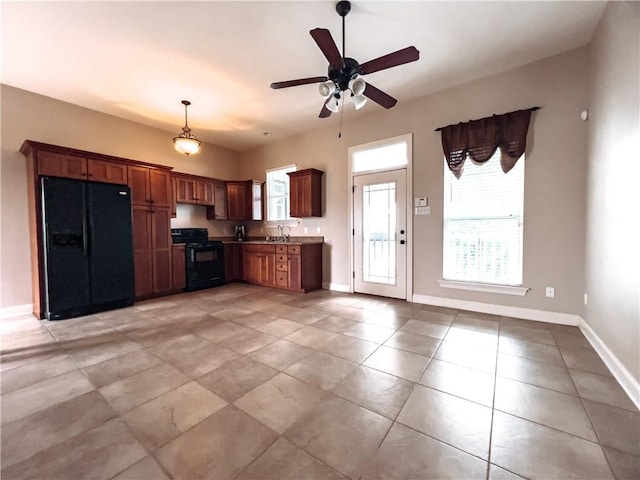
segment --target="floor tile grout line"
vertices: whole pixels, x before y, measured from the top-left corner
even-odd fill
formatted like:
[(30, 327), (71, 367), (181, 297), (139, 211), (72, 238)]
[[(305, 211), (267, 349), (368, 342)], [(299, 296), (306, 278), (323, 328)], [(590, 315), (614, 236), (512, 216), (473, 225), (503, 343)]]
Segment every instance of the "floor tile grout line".
[[(435, 354), (435, 351), (433, 356), (432, 354), (429, 358), (429, 361), (422, 372), (423, 375), (424, 373), (424, 372), (429, 366), (432, 362)], [(492, 410), (495, 410), (495, 392), (496, 386), (494, 381), (494, 404)], [(417, 381), (413, 382), (413, 386), (412, 393), (415, 388), (415, 386), (418, 384), (419, 378)], [(115, 329), (115, 327), (114, 327), (106, 321), (101, 319), (99, 319), (110, 326)], [(401, 327), (402, 326), (395, 328), (394, 332), (395, 331), (398, 331)], [(380, 345), (380, 343), (374, 352), (372, 352), (372, 354), (379, 349)], [(440, 343), (438, 346), (439, 349), (442, 342), (440, 338)], [(59, 341), (55, 335), (53, 335), (57, 342), (58, 341)], [(74, 363), (77, 367), (77, 363), (74, 358)], [(392, 426), (394, 422), (395, 423), (396, 420), (394, 419), (392, 422)], [(244, 358), (245, 357), (249, 354), (243, 354)], [(83, 370), (83, 374), (84, 374), (84, 370), (83, 369), (78, 367), (81, 370)], [(494, 374), (494, 379), (498, 376)], [(566, 366), (566, 361), (565, 363), (565, 368), (569, 369)], [(397, 419), (399, 413), (398, 413), (395, 418)], [(497, 362), (496, 365), (495, 369), (497, 369)], [(584, 408), (584, 401), (582, 401), (583, 405)], [(146, 349), (148, 347), (141, 347)], [(583, 397), (579, 397), (582, 399), (580, 400), (585, 400), (581, 398)], [(541, 388), (545, 388), (543, 387), (538, 387)], [(283, 337), (279, 337), (277, 338), (281, 338)], [(412, 352), (410, 353), (414, 353), (416, 352)], [(564, 362), (564, 358), (563, 356), (563, 360)], [(366, 359), (362, 361), (366, 361)], [(163, 363), (167, 363), (165, 362), (163, 361)], [(493, 424), (493, 420), (492, 418), (492, 422)], [(565, 432), (563, 433), (567, 433), (569, 432)], [(451, 326), (450, 324), (449, 329)], [(387, 373), (388, 375), (388, 372), (384, 372)], [(404, 408), (404, 404), (403, 407), (401, 408)], [(362, 407), (365, 408), (366, 410), (366, 407)], [(361, 362), (360, 366), (362, 364)], [(572, 380), (573, 382), (573, 377)], [(195, 379), (190, 379), (193, 380)], [(574, 385), (575, 387), (575, 382)], [(405, 403), (406, 405), (406, 400)], [(387, 433), (388, 435), (388, 430)], [(385, 436), (386, 438), (386, 433)], [(442, 442), (445, 443), (447, 442)], [(177, 388), (179, 388), (178, 386)], [(605, 405), (607, 405), (606, 403)], [(552, 428), (551, 426), (550, 428)], [(421, 431), (420, 433), (422, 433)], [(438, 441), (440, 441), (439, 439)], [(462, 451), (464, 451), (463, 449)], [(466, 453), (468, 453), (467, 451)], [(489, 461), (488, 463), (490, 463)], [(595, 429), (594, 430), (595, 432)], [(607, 460), (608, 462), (608, 459)]]
[(607, 456), (604, 448), (605, 446), (602, 442), (591, 417), (585, 403), (585, 399), (581, 396), (574, 379), (570, 372), (570, 370), (566, 363), (566, 359), (564, 357), (561, 352), (564, 365), (566, 369), (570, 379), (577, 393), (584, 411), (589, 421), (591, 427), (597, 440), (597, 444), (599, 445), (608, 467), (614, 478), (615, 476), (613, 473), (613, 466), (612, 466), (608, 456)]

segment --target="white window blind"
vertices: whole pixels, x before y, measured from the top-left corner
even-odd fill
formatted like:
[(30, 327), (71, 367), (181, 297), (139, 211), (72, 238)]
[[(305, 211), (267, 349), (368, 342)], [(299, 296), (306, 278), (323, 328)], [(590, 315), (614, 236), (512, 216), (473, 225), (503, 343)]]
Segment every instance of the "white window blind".
[(289, 201), (289, 177), (286, 172), (296, 171), (296, 166), (293, 165), (266, 171), (267, 221), (282, 221), (290, 219), (289, 212), (290, 214)]
[(505, 175), (500, 166), (500, 153), (499, 148), (492, 158), (484, 164), (474, 164), (470, 158), (466, 160), (461, 178), (457, 180), (445, 163), (444, 176), (443, 279), (506, 285), (522, 285), (522, 256), (524, 185), (524, 154), (518, 161), (511, 171)]

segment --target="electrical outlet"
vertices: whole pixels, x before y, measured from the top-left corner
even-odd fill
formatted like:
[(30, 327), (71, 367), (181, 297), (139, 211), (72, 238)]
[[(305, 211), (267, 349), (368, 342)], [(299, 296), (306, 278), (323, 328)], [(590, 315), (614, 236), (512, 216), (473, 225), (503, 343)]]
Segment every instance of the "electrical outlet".
[(321, 231), (320, 227), (317, 227), (316, 229), (316, 233), (318, 233), (318, 235)]
[(546, 287), (546, 297), (549, 298), (554, 298), (555, 294), (555, 290), (554, 287)]
[(308, 227), (304, 227), (304, 233), (307, 234), (308, 232)]
[(584, 305), (587, 305), (588, 301), (588, 297), (587, 293), (584, 293)]

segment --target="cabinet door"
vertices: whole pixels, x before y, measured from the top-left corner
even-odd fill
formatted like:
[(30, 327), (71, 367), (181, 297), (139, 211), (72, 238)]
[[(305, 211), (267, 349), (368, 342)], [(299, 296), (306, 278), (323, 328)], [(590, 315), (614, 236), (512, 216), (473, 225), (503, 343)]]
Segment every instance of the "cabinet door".
[(228, 219), (233, 220), (242, 220), (249, 219), (246, 214), (247, 210), (247, 185), (242, 183), (233, 183), (227, 182), (227, 205)]
[(172, 245), (172, 279), (173, 277), (172, 285), (173, 289), (184, 289), (186, 285), (186, 270), (185, 245)]
[(88, 179), (92, 181), (127, 185), (127, 165), (92, 159), (88, 159)]
[(290, 196), (289, 201), (290, 213), (290, 217), (299, 218), (303, 216), (301, 210), (301, 183), (299, 177), (294, 177), (290, 175)]
[(149, 169), (145, 167), (129, 166), (128, 169), (128, 184), (131, 190), (132, 205), (143, 205), (148, 208), (149, 202), (151, 200), (149, 186)]
[(146, 205), (140, 206), (135, 204), (132, 208), (132, 217), (133, 239), (134, 261), (135, 295), (138, 297), (153, 293), (152, 260), (151, 233), (151, 213)]
[(60, 177), (85, 180), (87, 179), (87, 160), (84, 158), (50, 152), (40, 151), (38, 154), (38, 171), (39, 175)]
[(246, 282), (251, 283), (258, 283), (258, 279), (259, 263), (258, 254), (244, 251), (243, 254), (243, 278)]
[(275, 254), (260, 254), (260, 260), (259, 264), (260, 270), (260, 279), (259, 283), (263, 285), (275, 285)]
[(214, 183), (214, 219), (227, 219), (227, 186), (223, 183)]
[(237, 244), (225, 244), (224, 249), (225, 275), (225, 280), (228, 282), (235, 282), (243, 279), (243, 261), (242, 246)]
[(184, 177), (174, 177), (175, 181), (175, 185), (177, 189), (176, 196), (177, 203), (198, 204), (197, 184), (196, 180)]
[(155, 169), (149, 169), (150, 195), (150, 199), (153, 207), (170, 208), (172, 195), (172, 188), (170, 174), (169, 172)]
[(199, 204), (204, 205), (210, 206), (214, 206), (215, 202), (214, 197), (214, 182), (198, 181), (198, 194), (197, 196)]
[(301, 290), (301, 255), (289, 254), (288, 257), (288, 287), (297, 290)]
[(170, 234), (170, 208), (154, 208), (151, 214), (152, 222), (151, 230), (152, 244), (153, 289), (155, 293), (170, 291), (172, 288), (172, 257), (171, 252), (172, 246)]

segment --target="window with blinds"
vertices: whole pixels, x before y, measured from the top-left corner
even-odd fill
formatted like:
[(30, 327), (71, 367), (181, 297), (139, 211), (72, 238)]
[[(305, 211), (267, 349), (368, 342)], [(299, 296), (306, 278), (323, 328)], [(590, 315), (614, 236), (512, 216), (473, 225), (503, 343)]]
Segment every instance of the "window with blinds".
[(457, 180), (445, 163), (444, 178), (443, 279), (504, 285), (522, 285), (524, 177), (524, 154), (507, 174), (502, 171), (500, 163), (500, 149), (484, 164), (476, 164), (469, 158), (464, 164), (464, 174)]
[(266, 171), (266, 186), (267, 208), (267, 221), (282, 221), (290, 219), (289, 212), (290, 214), (289, 201), (289, 179), (288, 172), (296, 171), (296, 165), (292, 165)]

